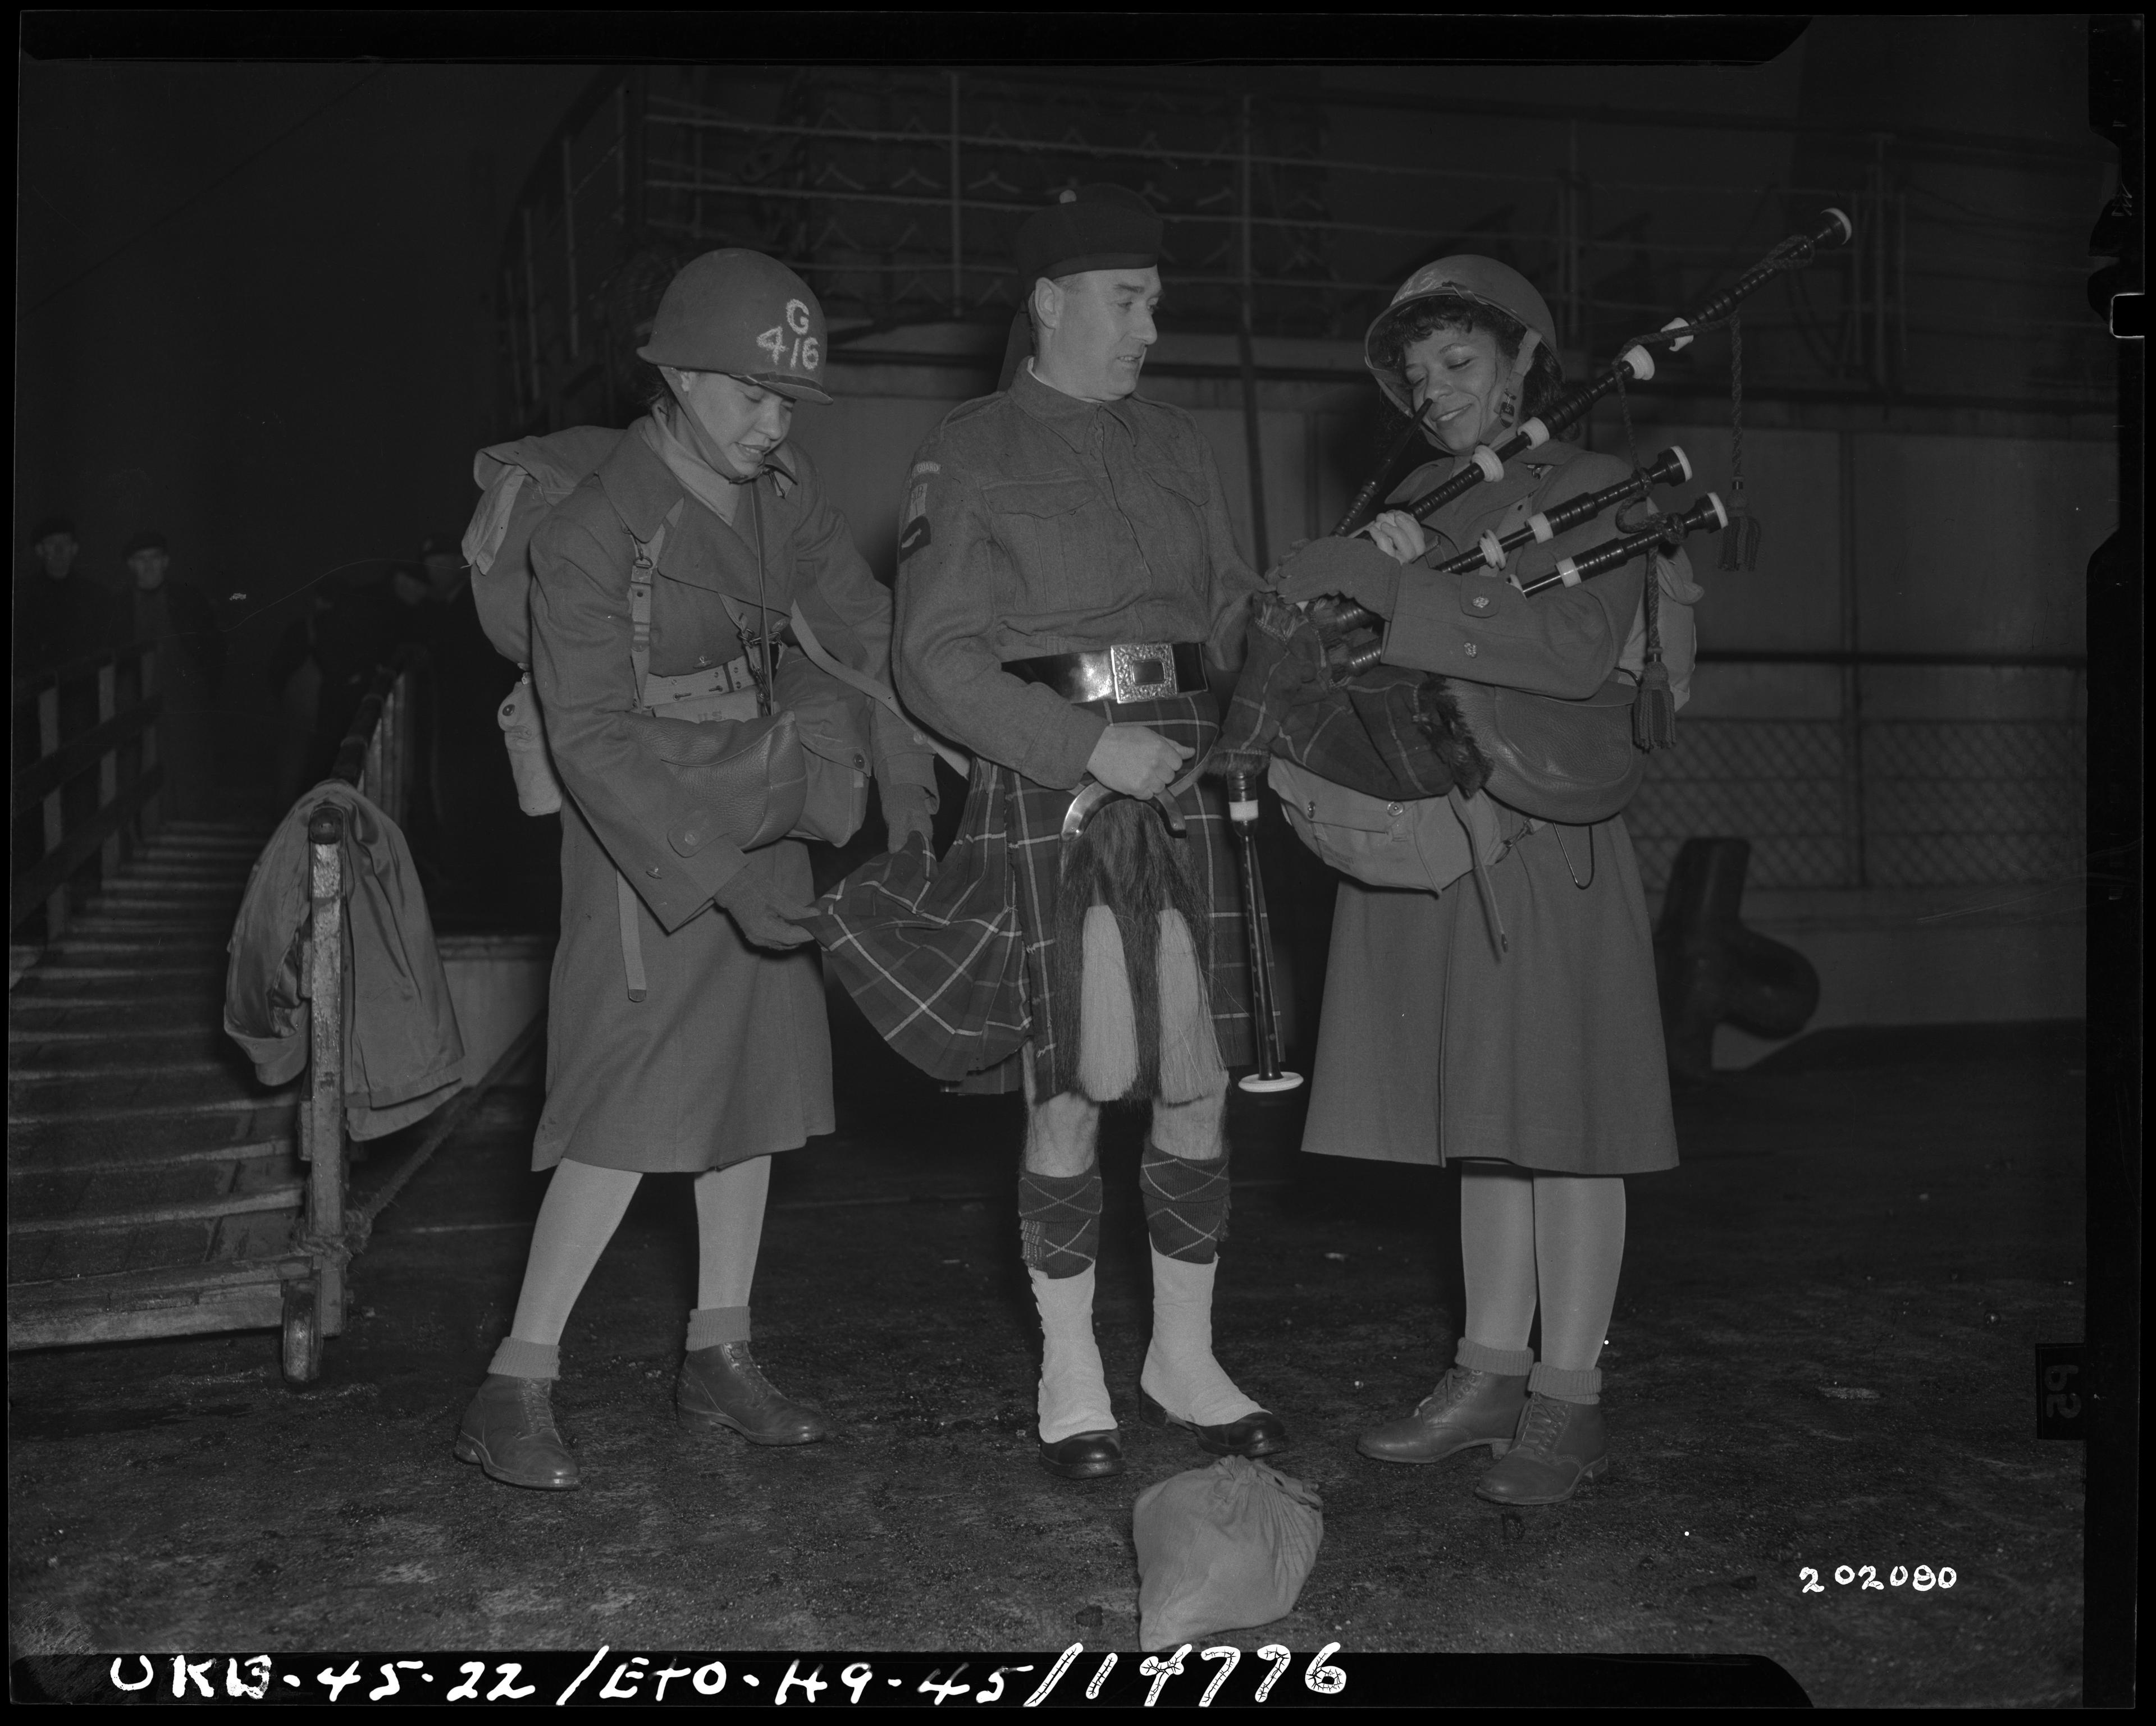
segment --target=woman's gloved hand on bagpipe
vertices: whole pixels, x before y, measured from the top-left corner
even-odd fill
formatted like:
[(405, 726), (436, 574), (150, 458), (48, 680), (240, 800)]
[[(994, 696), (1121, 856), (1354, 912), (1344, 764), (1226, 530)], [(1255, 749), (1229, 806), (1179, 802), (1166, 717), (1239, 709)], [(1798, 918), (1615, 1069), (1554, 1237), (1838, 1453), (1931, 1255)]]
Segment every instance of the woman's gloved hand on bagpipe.
[[(1281, 564), (1276, 573), (1279, 591), (1290, 601), (1298, 604), (1332, 595), (1348, 597), (1382, 617), (1389, 617), (1395, 609), (1403, 562), (1420, 552), (1421, 530), (1400, 512), (1389, 512), (1373, 525), (1373, 537), (1322, 538), (1312, 541)], [(1385, 536), (1381, 543), (1374, 539), (1380, 530)]]
[(733, 919), (744, 940), (758, 947), (783, 950), (813, 941), (813, 933), (798, 924), (817, 914), (813, 904), (783, 903), (771, 897), (747, 868), (738, 870), (714, 895), (715, 902)]

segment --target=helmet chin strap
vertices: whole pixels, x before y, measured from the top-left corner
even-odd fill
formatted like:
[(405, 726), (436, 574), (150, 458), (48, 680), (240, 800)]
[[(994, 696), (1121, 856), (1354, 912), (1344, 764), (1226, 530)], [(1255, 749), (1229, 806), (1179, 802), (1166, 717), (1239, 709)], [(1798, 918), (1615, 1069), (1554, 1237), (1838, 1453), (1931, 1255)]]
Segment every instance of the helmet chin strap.
[(1522, 392), (1536, 354), (1542, 345), (1538, 333), (1531, 329), (1524, 332), (1508, 376), (1497, 396), (1494, 417), (1508, 430), (1518, 421)]
[(669, 381), (671, 407), (670, 417), (675, 423), (671, 428), (677, 442), (685, 441), (699, 461), (718, 478), (733, 484), (742, 484), (756, 477), (754, 474), (743, 477), (718, 453), (708, 431), (690, 405)]

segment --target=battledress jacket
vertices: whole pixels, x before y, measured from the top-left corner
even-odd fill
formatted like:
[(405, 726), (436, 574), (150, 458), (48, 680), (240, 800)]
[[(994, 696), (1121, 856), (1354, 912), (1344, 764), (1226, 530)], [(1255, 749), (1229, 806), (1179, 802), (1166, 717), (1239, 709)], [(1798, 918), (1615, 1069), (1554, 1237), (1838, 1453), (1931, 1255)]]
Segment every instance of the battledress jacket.
[[(1488, 918), (1471, 876), (1437, 895), (1342, 883), (1338, 889), (1305, 1150), (1414, 1164), (1493, 1158), (1543, 1172), (1595, 1175), (1638, 1173), (1672, 1166), (1676, 1159), (1648, 916), (1631, 844), (1621, 815), (1589, 827), (1536, 823), (1501, 810), (1508, 849), (1487, 871), (1498, 916)], [(1610, 513), (1513, 555), (1506, 573), (1447, 574), (1429, 566), (1476, 545), (1483, 531), (1512, 532), (1533, 514), (1623, 479), (1626, 464), (1554, 441), (1515, 460), (1501, 479), (1478, 485), (1431, 520), (1430, 549), (1405, 571), (1383, 649), (1386, 663), (1575, 699), (1595, 692), (1614, 669), (1638, 670), (1644, 639), (1645, 559), (1573, 586), (1525, 597), (1506, 577), (1530, 581), (1618, 531)], [(1689, 601), (1698, 597), (1681, 554), (1661, 566), (1659, 627), (1666, 653), (1690, 634)], [(1450, 462), (1419, 469), (1396, 490), (1394, 501), (1415, 496), (1448, 475)]]
[[(816, 948), (769, 951), (747, 945), (712, 895), (744, 868), (777, 900), (807, 904), (814, 894), (806, 845), (788, 839), (744, 854), (726, 838), (701, 770), (667, 745), (685, 722), (637, 713), (629, 588), (636, 540), (650, 541), (671, 513), (653, 583), (649, 671), (672, 677), (729, 662), (743, 653), (728, 597), (751, 618), (760, 602), (775, 627), (797, 603), (825, 648), (846, 664), (888, 680), (890, 596), (874, 578), (804, 453), (789, 445), (741, 494), (731, 526), (688, 493), (636, 427), (606, 459), (532, 535), (531, 671), (563, 791), (562, 929), (551, 979), (547, 1096), (532, 1155), (536, 1170), (563, 1159), (647, 1172), (703, 1170), (785, 1149), (833, 1129), (829, 1037)], [(933, 786), (932, 755), (917, 733), (874, 709), (874, 771), (885, 781)], [(628, 994), (617, 873), (632, 885), (648, 993), (638, 1002)]]
[[(932, 1072), (951, 1046), (1000, 1048), (999, 1027), (1022, 1037), (1049, 1091), (1068, 1081), (1075, 1039), (1050, 1021), (1051, 915), (1060, 853), (1060, 824), (1109, 717), (1106, 704), (1080, 705), (1003, 668), (1011, 661), (1143, 642), (1205, 644), (1212, 692), (1123, 706), (1114, 720), (1144, 725), (1204, 755), (1240, 660), (1249, 599), (1261, 583), (1236, 548), (1212, 453), (1188, 413), (1136, 396), (1093, 404), (1053, 389), (1025, 367), (1007, 391), (960, 407), (923, 443), (910, 470), (896, 591), (898, 689), (911, 710), (977, 755), (965, 817), (936, 890), (955, 903), (965, 896), (954, 872), (1008, 868), (1009, 900), (988, 910), (997, 935), (963, 962), (974, 976), (1001, 964), (1009, 986), (964, 987), (951, 961), (910, 950), (879, 951), (873, 931), (855, 941), (856, 960), (876, 976), (855, 996), (896, 1044), (911, 1034), (946, 1045), (909, 1053)], [(1188, 828), (1183, 862), (1209, 914), (1209, 993), (1222, 1059), (1230, 1066), (1254, 1059), (1240, 899), (1219, 785), (1203, 779), (1178, 797)], [(993, 1091), (1019, 1088), (1019, 1058), (983, 1061), (961, 1088)]]

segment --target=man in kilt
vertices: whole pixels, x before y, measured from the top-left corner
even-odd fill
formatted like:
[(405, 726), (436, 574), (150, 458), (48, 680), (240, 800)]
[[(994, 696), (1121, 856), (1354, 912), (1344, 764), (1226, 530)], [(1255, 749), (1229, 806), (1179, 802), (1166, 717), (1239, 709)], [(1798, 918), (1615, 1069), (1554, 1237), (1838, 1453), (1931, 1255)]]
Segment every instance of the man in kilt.
[(1044, 1467), (1069, 1479), (1115, 1474), (1123, 1465), (1091, 1317), (1103, 1187), (1094, 1148), (1103, 1102), (1148, 1100), (1152, 1115), (1140, 1175), (1154, 1278), (1153, 1331), (1139, 1387), (1149, 1417), (1192, 1432), (1209, 1453), (1260, 1457), (1286, 1447), (1282, 1424), (1235, 1387), (1211, 1352), (1211, 1307), (1230, 1187), (1223, 1117), (1228, 1066), (1254, 1059), (1248, 968), (1224, 801), (1203, 770), (1258, 580), (1235, 548), (1214, 461), (1188, 414), (1135, 394), (1159, 298), (1160, 222), (1141, 197), (1116, 186), (1091, 186), (1029, 218), (1017, 246), (1026, 300), (1001, 392), (955, 409), (916, 453), (902, 517), (893, 663), (908, 707), (976, 756), (959, 836), (939, 863), (918, 845), (867, 867), (831, 898), (817, 926), (833, 965), (883, 1034), (918, 1065), (970, 1092), (1024, 1091), (1029, 1107), (1019, 1201), (1022, 1247), (1045, 1333), (1038, 1426)]

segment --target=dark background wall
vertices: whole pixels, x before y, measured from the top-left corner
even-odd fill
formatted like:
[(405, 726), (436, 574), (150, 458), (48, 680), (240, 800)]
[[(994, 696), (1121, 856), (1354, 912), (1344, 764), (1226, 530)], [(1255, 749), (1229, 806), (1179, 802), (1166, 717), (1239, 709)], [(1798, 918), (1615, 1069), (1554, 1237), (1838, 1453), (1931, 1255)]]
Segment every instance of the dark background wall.
[(236, 634), (223, 740), (239, 765), (260, 757), (273, 724), (259, 667), (307, 585), (353, 559), (411, 557), (429, 531), (459, 530), (470, 506), (470, 455), (494, 428), (494, 332), (487, 294), (501, 213), (590, 69), (42, 64), (20, 66), (14, 556), (19, 570), (33, 519), (58, 510), (76, 517), (84, 547), (78, 569), (119, 586), (121, 545), (139, 527), (157, 525), (172, 538), (176, 573), (198, 580), (221, 602)]
[[(504, 222), (547, 140), (593, 76), (591, 66), (128, 64), (24, 59), (20, 64), (15, 559), (33, 518), (63, 509), (80, 523), (85, 572), (118, 586), (121, 543), (146, 525), (172, 535), (178, 567), (223, 601), (235, 636), (223, 742), (240, 771), (262, 759), (273, 724), (259, 668), (307, 586), (356, 560), (411, 557), (425, 533), (459, 529), (470, 505), (470, 453), (505, 429), (492, 292)], [(2029, 16), (1973, 19), (1818, 18), (1789, 53), (1761, 68), (1339, 68), (1324, 77), (1344, 90), (1409, 90), (1436, 101), (1527, 100), (1671, 113), (1741, 111), (1856, 129), (1928, 127), (2063, 145), (2085, 141), (2086, 22)], [(1719, 172), (1717, 134), (1645, 129), (1634, 148), (1589, 164), (1604, 176), (1687, 181)], [(1846, 142), (1808, 134), (1794, 145), (1799, 161), (1749, 171), (1835, 186), (1856, 177)], [(1929, 170), (1942, 193), (1997, 207), (1997, 179), (1943, 164)], [(2058, 292), (2070, 315), (2079, 293), (2078, 257), (2063, 259)], [(1391, 213), (1466, 228), (1486, 211)], [(2092, 140), (2087, 209), (2099, 203), (2104, 173)], [(1337, 140), (1381, 154), (1381, 136)], [(1994, 235), (1971, 231), (1979, 254)]]

